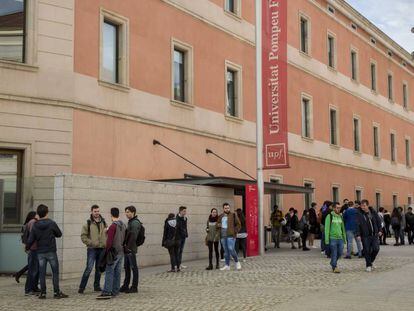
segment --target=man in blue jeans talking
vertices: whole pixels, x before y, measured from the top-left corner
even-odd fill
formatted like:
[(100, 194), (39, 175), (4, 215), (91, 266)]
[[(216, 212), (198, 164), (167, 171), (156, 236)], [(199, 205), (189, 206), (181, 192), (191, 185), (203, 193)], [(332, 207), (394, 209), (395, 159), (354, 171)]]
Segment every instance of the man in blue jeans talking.
[(46, 266), (49, 261), (51, 268), (53, 277), (54, 299), (66, 298), (69, 297), (60, 291), (59, 284), (59, 265), (56, 250), (56, 238), (62, 237), (62, 232), (54, 221), (48, 218), (48, 207), (42, 204), (37, 207), (37, 215), (39, 216), (39, 220), (35, 223), (34, 223), (27, 242), (26, 247), (27, 251), (36, 241), (37, 245), (37, 251), (39, 263), (39, 276), (41, 291), (39, 299), (46, 299)]
[(223, 203), (223, 213), (219, 217), (217, 223), (217, 230), (220, 230), (221, 246), (222, 244), (224, 249), (225, 255), (225, 266), (219, 270), (225, 271), (230, 270), (230, 256), (233, 257), (237, 270), (241, 270), (241, 265), (238, 259), (237, 254), (235, 250), (235, 243), (237, 234), (240, 230), (241, 224), (239, 219), (235, 213), (230, 212), (230, 205), (227, 203)]

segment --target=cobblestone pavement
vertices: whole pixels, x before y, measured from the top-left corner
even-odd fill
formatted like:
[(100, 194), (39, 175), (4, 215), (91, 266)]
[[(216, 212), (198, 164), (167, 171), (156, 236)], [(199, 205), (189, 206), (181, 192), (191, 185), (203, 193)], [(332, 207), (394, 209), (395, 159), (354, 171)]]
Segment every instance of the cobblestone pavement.
[[(15, 284), (10, 277), (0, 278), (0, 310), (91, 310), (241, 310), (274, 310), (278, 309), (295, 310), (303, 309), (304, 304), (311, 303), (313, 297), (329, 291), (340, 291), (361, 282), (378, 284), (393, 276), (394, 270), (399, 271), (408, 265), (411, 272), (414, 267), (414, 245), (397, 248), (390, 246), (382, 248), (376, 263), (378, 267), (372, 274), (365, 273), (363, 259), (341, 260), (339, 264), (343, 273), (336, 275), (331, 272), (328, 259), (322, 257), (318, 249), (313, 249), (309, 252), (288, 249), (286, 244), (282, 249), (270, 252), (262, 257), (250, 258), (243, 265), (242, 271), (205, 271), (205, 261), (188, 262), (189, 268), (180, 273), (165, 273), (166, 267), (161, 267), (141, 269), (140, 290), (139, 294), (122, 294), (117, 298), (107, 301), (96, 301), (96, 294), (89, 289), (83, 296), (76, 293), (79, 280), (62, 281), (61, 287), (64, 292), (70, 295), (69, 299), (59, 300), (48, 299), (40, 302), (36, 297), (23, 297), (23, 284)], [(51, 287), (50, 280), (48, 280), (49, 292)], [(372, 304), (372, 310), (379, 310)], [(345, 310), (344, 305), (337, 310)], [(53, 295), (48, 292), (49, 298)], [(371, 310), (368, 306), (365, 310)]]

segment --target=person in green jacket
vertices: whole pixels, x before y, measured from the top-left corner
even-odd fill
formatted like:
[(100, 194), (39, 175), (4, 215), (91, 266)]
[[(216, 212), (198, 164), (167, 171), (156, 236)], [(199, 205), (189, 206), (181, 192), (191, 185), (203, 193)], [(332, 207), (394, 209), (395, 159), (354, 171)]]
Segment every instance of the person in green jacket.
[(333, 204), (333, 211), (329, 214), (327, 216), (325, 220), (325, 245), (330, 245), (331, 255), (331, 259), (330, 264), (334, 273), (341, 273), (337, 266), (337, 261), (342, 255), (344, 246), (346, 243), (346, 233), (342, 216), (340, 213), (341, 207), (338, 201)]

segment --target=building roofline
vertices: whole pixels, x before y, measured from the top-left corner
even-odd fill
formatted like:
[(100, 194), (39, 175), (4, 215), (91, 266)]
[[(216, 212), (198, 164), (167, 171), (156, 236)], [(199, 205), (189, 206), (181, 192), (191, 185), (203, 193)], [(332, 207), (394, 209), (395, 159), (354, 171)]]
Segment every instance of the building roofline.
[[(328, 3), (332, 5), (342, 13), (353, 21), (361, 24), (364, 26), (364, 30), (368, 32), (368, 34), (373, 35), (378, 41), (378, 39), (388, 48), (398, 53), (399, 56), (412, 65), (414, 65), (414, 61), (411, 53), (404, 48), (395, 41), (388, 35), (367, 18), (348, 3), (344, 0), (327, 0)], [(409, 31), (409, 29), (406, 30)]]

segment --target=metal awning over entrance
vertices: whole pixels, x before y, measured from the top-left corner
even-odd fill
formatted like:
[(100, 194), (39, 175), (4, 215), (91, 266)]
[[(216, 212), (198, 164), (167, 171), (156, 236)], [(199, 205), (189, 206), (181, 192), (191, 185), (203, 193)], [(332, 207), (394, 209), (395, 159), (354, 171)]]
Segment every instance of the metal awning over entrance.
[[(177, 179), (172, 179), (156, 180), (158, 181), (176, 183), (196, 185), (201, 185), (234, 189), (236, 195), (240, 195), (244, 194), (246, 185), (255, 185), (257, 181), (245, 179), (241, 179), (229, 177), (207, 177), (199, 176), (185, 175), (185, 178)], [(264, 184), (264, 194), (300, 194), (313, 193), (313, 188), (278, 183), (266, 182)]]

